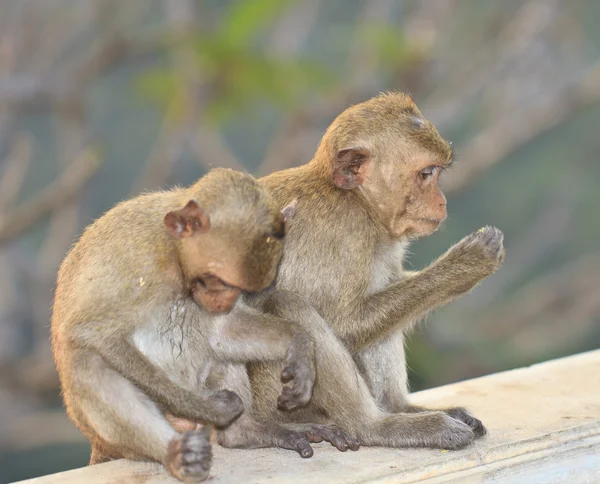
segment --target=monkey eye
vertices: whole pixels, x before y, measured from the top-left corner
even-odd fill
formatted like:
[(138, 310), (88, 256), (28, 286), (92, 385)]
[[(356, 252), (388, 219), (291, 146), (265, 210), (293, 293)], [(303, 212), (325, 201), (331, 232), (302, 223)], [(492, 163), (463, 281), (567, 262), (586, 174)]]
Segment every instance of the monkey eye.
[(272, 232), (271, 233), (266, 235), (266, 238), (268, 242), (272, 239), (282, 240), (284, 238), (285, 234), (285, 222), (282, 221), (281, 223), (274, 227)]
[(420, 172), (420, 175), (423, 180), (425, 180), (433, 176), (438, 172), (439, 168), (436, 166), (431, 166), (424, 169)]
[(273, 237), (279, 240), (283, 239), (285, 235), (285, 222), (281, 222), (281, 224), (277, 226), (273, 233)]

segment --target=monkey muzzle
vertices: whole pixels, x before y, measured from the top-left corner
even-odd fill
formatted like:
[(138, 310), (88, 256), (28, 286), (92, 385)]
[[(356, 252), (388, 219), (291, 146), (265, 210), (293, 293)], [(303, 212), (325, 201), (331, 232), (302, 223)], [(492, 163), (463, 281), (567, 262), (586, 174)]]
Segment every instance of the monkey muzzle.
[(197, 278), (192, 285), (192, 295), (195, 301), (210, 313), (226, 313), (231, 310), (243, 290), (238, 287), (230, 285), (215, 275), (208, 273)]

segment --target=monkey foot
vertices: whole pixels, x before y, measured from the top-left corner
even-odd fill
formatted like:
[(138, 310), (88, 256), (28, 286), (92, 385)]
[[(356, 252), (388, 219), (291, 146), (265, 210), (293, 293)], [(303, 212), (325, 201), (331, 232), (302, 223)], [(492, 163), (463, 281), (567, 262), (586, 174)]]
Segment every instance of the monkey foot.
[(487, 429), (486, 429), (481, 421), (475, 417), (465, 409), (461, 407), (455, 407), (444, 410), (451, 417), (464, 423), (468, 425), (475, 435), (475, 438), (479, 438), (483, 436), (487, 433)]
[(471, 428), (465, 423), (457, 419), (451, 417), (444, 412), (434, 412), (441, 420), (441, 424), (432, 435), (435, 436), (433, 442), (425, 442), (425, 447), (436, 447), (451, 450), (456, 450), (464, 448), (474, 440), (475, 436)]
[(355, 451), (359, 450), (360, 446), (359, 441), (354, 438), (349, 436), (337, 427), (328, 425), (310, 425), (305, 431), (306, 436), (310, 442), (317, 443), (322, 441), (326, 441), (341, 451), (344, 452), (349, 449)]
[(167, 460), (168, 462), (167, 468), (173, 476), (182, 481), (188, 483), (200, 482), (204, 480), (208, 477), (212, 460), (212, 452), (209, 437), (209, 431), (205, 429), (198, 431), (189, 431), (185, 433), (179, 438), (173, 440), (169, 443)]

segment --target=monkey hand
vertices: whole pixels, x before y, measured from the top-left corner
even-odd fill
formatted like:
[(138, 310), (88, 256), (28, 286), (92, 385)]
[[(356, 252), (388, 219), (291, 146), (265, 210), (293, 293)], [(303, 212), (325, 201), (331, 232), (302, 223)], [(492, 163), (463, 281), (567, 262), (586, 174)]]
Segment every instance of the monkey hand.
[(281, 394), (278, 398), (277, 404), (279, 409), (284, 410), (291, 410), (297, 407), (305, 405), (309, 402), (312, 395), (313, 388), (316, 375), (314, 342), (305, 334), (297, 333), (293, 337), (288, 349), (281, 376), (281, 382), (286, 383), (291, 382), (291, 384), (284, 386)]
[(220, 427), (225, 427), (238, 417), (244, 410), (244, 405), (242, 400), (235, 392), (228, 390), (215, 391), (209, 398), (209, 405), (212, 415), (206, 419)]
[(452, 247), (446, 253), (438, 262), (443, 266), (443, 270), (452, 277), (456, 276), (469, 287), (465, 287), (466, 290), (470, 289), (478, 282), (496, 271), (501, 265), (504, 259), (503, 234), (500, 230), (494, 227), (487, 226), (467, 236)]
[(200, 482), (206, 479), (209, 475), (212, 459), (212, 453), (210, 441), (210, 426), (206, 426), (201, 430), (189, 431), (169, 443), (168, 449), (167, 464), (166, 466), (171, 474), (178, 479), (186, 483), (191, 483)]

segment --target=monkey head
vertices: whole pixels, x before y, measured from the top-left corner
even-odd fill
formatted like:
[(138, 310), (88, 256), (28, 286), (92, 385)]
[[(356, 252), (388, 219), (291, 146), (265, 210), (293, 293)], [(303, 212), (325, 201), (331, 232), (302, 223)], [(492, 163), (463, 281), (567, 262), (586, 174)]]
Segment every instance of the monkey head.
[(191, 187), (182, 208), (167, 213), (164, 218), (165, 227), (170, 234), (177, 239), (180, 267), (196, 302), (210, 312), (228, 312), (236, 302), (241, 292), (258, 292), (268, 287), (273, 281), (283, 253), (283, 242), (286, 221), (293, 215), (296, 204), (292, 204), (280, 211), (274, 200), (256, 180), (249, 175), (226, 169), (217, 169), (210, 172)]
[(453, 158), (451, 145), (441, 137), (434, 126), (424, 118), (409, 96), (401, 93), (387, 93), (347, 109), (329, 127), (318, 149), (315, 162), (325, 164), (333, 182), (339, 189), (359, 191), (392, 236), (396, 238), (411, 238), (431, 234), (446, 217), (446, 200), (438, 184), (441, 173), (452, 164)]

